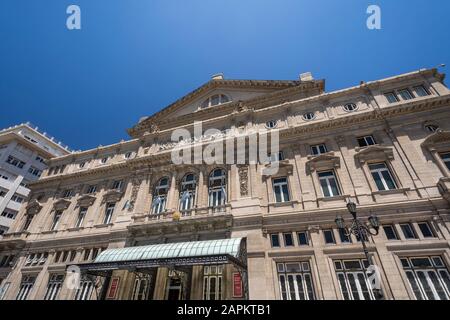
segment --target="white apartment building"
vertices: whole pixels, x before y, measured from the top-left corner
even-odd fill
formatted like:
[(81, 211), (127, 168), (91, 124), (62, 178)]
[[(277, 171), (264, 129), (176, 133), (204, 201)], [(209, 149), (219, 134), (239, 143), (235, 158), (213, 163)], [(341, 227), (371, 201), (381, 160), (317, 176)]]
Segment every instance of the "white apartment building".
[(7, 128), (0, 131), (0, 238), (9, 228), (16, 217), (21, 206), (25, 201), (29, 193), (27, 184), (38, 179), (46, 167), (46, 161), (51, 158), (66, 155), (70, 153), (69, 148), (43, 132), (38, 131), (38, 128), (33, 126), (29, 123), (25, 123)]

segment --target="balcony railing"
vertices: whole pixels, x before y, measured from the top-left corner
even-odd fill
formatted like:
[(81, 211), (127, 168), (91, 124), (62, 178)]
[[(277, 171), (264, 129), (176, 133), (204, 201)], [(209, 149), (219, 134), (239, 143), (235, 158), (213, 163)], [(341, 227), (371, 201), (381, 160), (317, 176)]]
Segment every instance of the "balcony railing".
[[(229, 213), (231, 212), (231, 208), (229, 204), (213, 207), (194, 208), (186, 210), (180, 210), (180, 220), (187, 219), (192, 219), (196, 217), (204, 217), (210, 215), (216, 215)], [(139, 214), (134, 214), (133, 219), (135, 223), (156, 222), (166, 222), (174, 220), (174, 216), (175, 210), (167, 210), (161, 213)]]

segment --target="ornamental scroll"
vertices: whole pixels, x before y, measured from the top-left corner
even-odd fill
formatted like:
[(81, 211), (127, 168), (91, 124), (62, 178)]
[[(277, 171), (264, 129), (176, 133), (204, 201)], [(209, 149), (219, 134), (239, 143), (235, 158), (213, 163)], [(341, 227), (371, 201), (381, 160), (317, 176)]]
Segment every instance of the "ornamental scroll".
[(240, 195), (243, 196), (248, 196), (248, 167), (246, 166), (239, 166), (238, 169), (239, 180), (240, 190)]

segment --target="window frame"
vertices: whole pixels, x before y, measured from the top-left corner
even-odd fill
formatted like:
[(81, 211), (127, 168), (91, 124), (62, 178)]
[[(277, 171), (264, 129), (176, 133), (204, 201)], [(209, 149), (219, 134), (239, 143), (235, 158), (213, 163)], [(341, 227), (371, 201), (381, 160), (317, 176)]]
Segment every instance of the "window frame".
[[(277, 177), (272, 179), (272, 188), (275, 202), (278, 203), (284, 203), (289, 202), (291, 201), (291, 197), (289, 187), (289, 183), (288, 178), (287, 176), (283, 176), (281, 177)], [(277, 190), (279, 190), (279, 195), (280, 201), (278, 201), (277, 194)], [(282, 179), (286, 180), (283, 182), (276, 182), (279, 180), (284, 180)], [(282, 190), (284, 186), (286, 190)]]
[[(407, 222), (408, 223), (400, 223), (399, 225), (403, 235), (406, 240), (411, 240), (418, 239), (418, 237), (416, 231), (415, 232), (414, 227), (411, 223)], [(405, 230), (403, 226), (408, 226), (408, 227), (411, 232), (413, 236), (414, 237), (408, 237), (405, 232)]]
[[(380, 191), (387, 191), (394, 190), (398, 189), (398, 184), (389, 166), (386, 162), (378, 162), (376, 163), (370, 163), (368, 164), (369, 170), (376, 186), (379, 192)], [(390, 188), (385, 176), (381, 173), (386, 172), (388, 176), (391, 180), (392, 185), (393, 183), (393, 188)], [(377, 180), (374, 175), (377, 175), (384, 189), (380, 189), (380, 186), (377, 184)], [(374, 166), (378, 166), (380, 165), (384, 165), (384, 168), (371, 168)]]
[[(328, 170), (317, 172), (317, 175), (322, 193), (323, 197), (328, 198), (337, 197), (342, 195), (342, 192), (334, 169), (330, 170)], [(330, 179), (334, 179), (335, 185), (336, 183), (337, 195), (332, 192), (331, 182), (330, 184)], [(328, 197), (325, 193), (324, 187), (321, 182), (322, 180), (326, 181), (326, 186), (329, 194)], [(320, 174), (331, 173), (331, 175), (321, 177)]]

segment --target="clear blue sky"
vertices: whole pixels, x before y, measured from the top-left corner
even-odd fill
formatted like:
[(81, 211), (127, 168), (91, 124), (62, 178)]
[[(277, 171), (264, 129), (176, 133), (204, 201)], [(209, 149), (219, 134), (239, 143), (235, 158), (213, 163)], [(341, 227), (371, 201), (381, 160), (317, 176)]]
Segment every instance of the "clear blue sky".
[[(213, 73), (223, 72), (227, 78), (257, 79), (296, 79), (301, 72), (312, 71), (315, 77), (326, 79), (326, 89), (330, 91), (358, 84), (360, 80), (371, 80), (445, 63), (450, 64), (450, 1), (444, 0), (289, 0), (126, 0), (0, 0), (0, 128), (23, 122), (30, 121), (75, 149), (85, 149), (113, 143), (128, 137), (125, 131), (143, 116), (152, 114), (207, 81)], [(378, 4), (382, 11), (382, 30), (372, 31), (366, 28), (366, 10), (369, 4)], [(71, 3), (81, 6), (82, 30), (69, 31), (66, 27), (66, 9)]]

